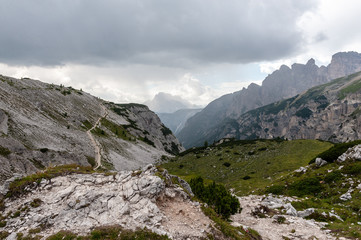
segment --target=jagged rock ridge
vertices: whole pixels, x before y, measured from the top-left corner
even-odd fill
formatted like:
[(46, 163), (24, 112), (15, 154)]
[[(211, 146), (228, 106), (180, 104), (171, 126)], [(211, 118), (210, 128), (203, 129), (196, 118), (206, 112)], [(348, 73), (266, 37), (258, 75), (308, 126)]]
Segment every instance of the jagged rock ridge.
[(304, 93), (291, 98), (262, 107), (248, 112), (242, 115), (236, 120), (231, 120), (215, 131), (211, 137), (215, 139), (225, 137), (234, 137), (238, 139), (270, 138), (280, 137), (290, 139), (319, 139), (336, 142), (343, 142), (360, 139), (361, 135), (361, 109), (361, 72), (337, 79), (329, 83), (312, 88)]
[(53, 85), (30, 79), (18, 79), (0, 76), (0, 162), (2, 166), (0, 170), (0, 183), (15, 173), (30, 174), (48, 166), (72, 163), (83, 165), (96, 165), (95, 152), (95, 145), (90, 141), (87, 131), (92, 128), (97, 121), (100, 121), (91, 132), (99, 149), (102, 167), (109, 169), (120, 170), (134, 169), (156, 161), (163, 155), (179, 152), (183, 149), (171, 132), (162, 124), (157, 115), (150, 111), (146, 106), (137, 104), (116, 104), (107, 102), (97, 98), (85, 92), (68, 87)]
[(245, 88), (240, 91), (220, 97), (209, 104), (200, 112), (186, 121), (185, 126), (177, 136), (185, 148), (202, 145), (206, 141), (211, 142), (218, 139), (209, 138), (210, 135), (220, 127), (224, 128), (223, 123), (228, 121), (232, 122), (246, 112), (282, 99), (292, 97), (310, 88), (330, 81), (333, 79), (351, 74), (361, 70), (361, 54), (354, 52), (341, 52), (332, 56), (331, 63), (326, 67), (324, 66), (318, 67), (315, 63), (314, 59), (310, 59), (306, 64), (293, 64), (290, 68), (284, 65), (265, 78), (261, 86), (252, 83), (247, 89)]

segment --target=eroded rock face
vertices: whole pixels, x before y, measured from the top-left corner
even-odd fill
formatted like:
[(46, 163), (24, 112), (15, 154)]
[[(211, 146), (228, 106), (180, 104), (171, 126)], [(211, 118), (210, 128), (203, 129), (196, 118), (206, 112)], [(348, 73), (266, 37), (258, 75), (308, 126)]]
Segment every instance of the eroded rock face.
[[(211, 222), (202, 212), (198, 203), (191, 202), (188, 195), (180, 188), (175, 186), (166, 186), (166, 182), (153, 174), (157, 171), (153, 166), (149, 166), (142, 171), (125, 171), (112, 175), (97, 174), (85, 175), (77, 174), (59, 177), (49, 180), (42, 180), (40, 186), (27, 195), (15, 200), (6, 199), (6, 209), (2, 215), (6, 215), (11, 211), (13, 215), (19, 209), (24, 209), (15, 217), (8, 217), (6, 226), (2, 230), (12, 233), (22, 232), (26, 235), (30, 229), (40, 228), (44, 230), (39, 234), (47, 236), (62, 230), (69, 230), (82, 234), (88, 233), (93, 227), (105, 225), (120, 225), (126, 229), (147, 228), (159, 234), (166, 234), (174, 239), (198, 239), (205, 236), (210, 231), (209, 226)], [(39, 206), (35, 206), (33, 202), (37, 202)], [(185, 221), (177, 221), (183, 219)]]
[(361, 145), (357, 145), (353, 147), (348, 149), (347, 151), (340, 156), (338, 157), (337, 162), (343, 162), (349, 160), (361, 160)]
[(99, 145), (101, 150), (101, 160), (106, 168), (117, 170), (131, 170), (143, 167), (160, 159), (162, 155), (174, 154), (184, 149), (172, 133), (166, 130), (156, 114), (149, 110), (146, 106), (137, 104), (117, 104), (106, 102), (87, 93), (70, 87), (59, 86), (29, 79), (16, 79), (0, 75), (0, 146), (7, 149), (10, 154), (0, 154), (0, 183), (11, 177), (15, 172), (27, 175), (49, 166), (75, 163), (81, 165), (94, 164), (95, 148), (87, 133), (97, 122), (99, 123), (92, 133), (95, 140)]
[(216, 141), (223, 137), (227, 137), (227, 135), (234, 137), (238, 136), (233, 129), (241, 115), (249, 111), (283, 99), (292, 97), (303, 92), (312, 87), (329, 82), (334, 79), (361, 71), (361, 54), (356, 52), (341, 52), (333, 55), (331, 62), (328, 66), (317, 67), (314, 59), (310, 59), (306, 64), (300, 64), (296, 63), (289, 67), (284, 65), (265, 78), (261, 86), (252, 83), (249, 87), (233, 93), (225, 95), (208, 104), (203, 110), (187, 120), (185, 127), (181, 130), (177, 136), (185, 147), (200, 146), (206, 141), (211, 142)]
[(361, 90), (358, 85), (361, 81), (361, 73), (357, 73), (335, 80), (330, 83), (318, 86), (292, 98), (286, 99), (248, 112), (242, 115), (238, 120), (230, 121), (224, 126), (218, 128), (214, 135), (220, 138), (252, 139), (259, 138), (272, 139), (278, 137), (289, 139), (320, 139), (335, 142), (345, 142), (355, 140), (361, 138), (361, 100), (360, 96)]

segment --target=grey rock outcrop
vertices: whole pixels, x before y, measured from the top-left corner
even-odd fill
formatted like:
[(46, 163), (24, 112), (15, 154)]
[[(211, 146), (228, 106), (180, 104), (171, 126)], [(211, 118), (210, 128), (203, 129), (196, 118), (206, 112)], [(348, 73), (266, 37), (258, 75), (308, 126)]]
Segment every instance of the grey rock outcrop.
[(216, 141), (225, 136), (238, 136), (234, 129), (240, 116), (246, 112), (286, 98), (292, 97), (312, 87), (329, 82), (334, 79), (348, 75), (356, 72), (361, 71), (361, 54), (354, 52), (345, 52), (333, 55), (331, 62), (327, 67), (323, 66), (319, 67), (315, 64), (315, 60), (311, 59), (305, 64), (294, 64), (290, 67), (284, 65), (265, 78), (261, 86), (254, 84), (237, 92), (225, 95), (215, 100), (206, 106), (203, 110), (192, 117), (186, 122), (185, 126), (177, 136), (181, 142), (186, 148), (203, 145), (205, 141), (211, 142)]
[(92, 128), (96, 122), (100, 122), (91, 133), (100, 147), (101, 161), (103, 167), (116, 170), (126, 170), (135, 169), (157, 161), (161, 156), (179, 152), (184, 149), (171, 132), (167, 131), (156, 114), (149, 110), (146, 106), (137, 104), (117, 104), (106, 102), (87, 93), (70, 87), (59, 86), (29, 79), (16, 79), (0, 75), (0, 146), (2, 150), (0, 156), (0, 183), (12, 177), (14, 173), (18, 173), (27, 175), (49, 166), (65, 164), (96, 165), (94, 145), (87, 134), (87, 130)]
[(324, 160), (320, 158), (316, 158), (315, 160), (315, 164), (317, 167), (321, 167), (327, 164), (327, 161)]
[[(95, 174), (87, 175), (77, 174), (59, 177), (49, 180), (43, 180), (39, 186), (26, 195), (14, 200), (7, 199), (5, 202), (6, 208), (3, 215), (7, 216), (10, 211), (15, 212), (19, 209), (23, 209), (20, 214), (8, 218), (6, 225), (2, 230), (15, 234), (21, 232), (26, 236), (30, 229), (42, 229), (41, 235), (45, 237), (62, 230), (70, 230), (79, 234), (86, 234), (95, 226), (119, 225), (126, 229), (147, 228), (159, 234), (166, 234), (173, 239), (198, 239), (205, 236), (210, 230), (209, 226), (211, 222), (202, 212), (199, 205), (193, 203), (185, 192), (175, 184), (169, 185), (159, 177), (154, 175), (157, 170), (150, 165), (140, 171), (123, 171), (113, 175)], [(182, 211), (186, 212), (187, 216), (182, 215), (183, 221), (179, 222), (177, 214)], [(176, 206), (178, 210), (167, 211)], [(31, 204), (37, 200), (37, 207)]]
[(338, 157), (337, 162), (343, 162), (349, 160), (361, 160), (361, 145), (357, 145), (353, 147), (348, 149), (347, 151), (340, 156)]

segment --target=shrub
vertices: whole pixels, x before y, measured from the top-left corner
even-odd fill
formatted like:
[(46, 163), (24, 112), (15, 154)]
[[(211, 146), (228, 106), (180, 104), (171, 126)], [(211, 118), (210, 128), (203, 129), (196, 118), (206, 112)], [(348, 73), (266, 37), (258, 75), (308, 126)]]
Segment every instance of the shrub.
[(353, 165), (349, 165), (342, 169), (342, 172), (346, 174), (356, 175), (360, 175), (361, 173), (361, 165), (357, 164), (358, 165), (354, 164)]
[(297, 116), (302, 118), (307, 119), (311, 116), (313, 112), (308, 108), (306, 108), (308, 107), (304, 108), (300, 110), (299, 110), (294, 114)]
[(48, 152), (49, 149), (47, 148), (42, 148), (41, 147), (40, 152), (44, 153)]
[(36, 208), (40, 206), (41, 205), (43, 201), (41, 199), (37, 198), (33, 199), (33, 200), (30, 204), (31, 207)]
[(9, 155), (10, 153), (11, 155), (11, 151), (7, 148), (0, 146), (0, 155), (4, 156), (5, 157)]
[(230, 167), (231, 164), (229, 162), (225, 162), (222, 164), (226, 167)]
[(266, 193), (270, 193), (274, 194), (279, 195), (283, 194), (285, 190), (285, 187), (281, 185), (273, 185), (266, 189)]
[(276, 219), (277, 223), (281, 224), (285, 223), (286, 219), (284, 216), (277, 216)]
[(301, 197), (305, 195), (314, 195), (322, 191), (322, 187), (319, 179), (315, 177), (309, 177), (311, 178), (306, 178), (295, 182), (290, 185), (290, 193), (297, 196)]
[(249, 180), (251, 177), (247, 175), (242, 178), (244, 180)]
[(224, 218), (227, 219), (229, 218), (231, 214), (236, 214), (241, 208), (238, 199), (229, 192), (223, 185), (219, 184), (213, 183), (207, 186), (205, 186), (201, 177), (197, 177), (190, 180), (190, 185), (195, 196), (212, 207), (214, 210)]
[(342, 175), (340, 171), (334, 171), (330, 173), (329, 173), (325, 176), (324, 180), (326, 183), (330, 183), (335, 182), (341, 179), (342, 179)]

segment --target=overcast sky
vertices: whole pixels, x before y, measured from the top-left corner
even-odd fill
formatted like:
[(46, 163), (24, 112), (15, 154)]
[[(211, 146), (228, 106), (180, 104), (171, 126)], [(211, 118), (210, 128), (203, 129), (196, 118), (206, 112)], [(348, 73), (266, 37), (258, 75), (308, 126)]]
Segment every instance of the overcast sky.
[(317, 64), (328, 64), (333, 54), (340, 51), (361, 51), (361, 32), (359, 28), (361, 1), (356, 0), (177, 0), (5, 0), (0, 0), (0, 74), (18, 77), (31, 77), (42, 81), (80, 88), (104, 99), (119, 102), (143, 102), (152, 98), (158, 91), (180, 96), (196, 105), (204, 105), (221, 95), (239, 90), (252, 82), (261, 83), (265, 76), (283, 64), (289, 65), (295, 62), (305, 63), (311, 57), (315, 58)]

